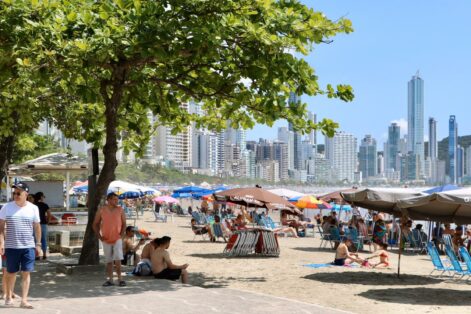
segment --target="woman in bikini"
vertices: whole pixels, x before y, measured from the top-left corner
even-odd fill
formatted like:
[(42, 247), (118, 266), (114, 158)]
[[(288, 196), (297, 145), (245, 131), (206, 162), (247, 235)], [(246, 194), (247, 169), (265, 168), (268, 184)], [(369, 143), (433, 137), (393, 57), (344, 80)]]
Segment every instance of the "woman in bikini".
[(380, 261), (372, 266), (374, 268), (386, 268), (390, 266), (389, 259), (389, 254), (387, 251), (388, 244), (386, 243), (381, 243), (380, 245), (379, 243), (380, 249), (376, 251), (373, 255), (365, 259), (369, 260), (376, 257), (379, 257)]

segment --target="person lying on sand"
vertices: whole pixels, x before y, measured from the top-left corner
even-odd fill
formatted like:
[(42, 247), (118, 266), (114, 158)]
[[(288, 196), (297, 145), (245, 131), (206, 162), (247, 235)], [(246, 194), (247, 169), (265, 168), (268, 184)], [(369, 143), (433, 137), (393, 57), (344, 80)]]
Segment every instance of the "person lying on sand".
[(369, 260), (373, 258), (379, 257), (380, 261), (376, 264), (372, 265), (373, 268), (386, 268), (390, 266), (389, 259), (389, 254), (387, 251), (388, 244), (386, 243), (382, 243), (379, 245), (380, 249), (378, 250), (369, 257), (364, 260)]
[(348, 247), (352, 245), (353, 243), (351, 239), (349, 239), (345, 238), (339, 245), (336, 250), (336, 255), (333, 264), (339, 266), (347, 265), (353, 262), (355, 262), (359, 264), (363, 264), (364, 260), (359, 257), (357, 253), (353, 253), (349, 252)]

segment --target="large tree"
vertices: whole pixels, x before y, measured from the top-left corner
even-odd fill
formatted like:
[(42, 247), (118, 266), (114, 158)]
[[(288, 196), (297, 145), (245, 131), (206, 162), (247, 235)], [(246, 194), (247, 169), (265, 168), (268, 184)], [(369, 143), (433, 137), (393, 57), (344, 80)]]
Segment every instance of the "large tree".
[[(334, 21), (294, 0), (156, 0), (72, 1), (51, 0), (42, 2), (12, 1), (11, 5), (35, 11), (37, 16), (28, 22), (41, 33), (33, 44), (25, 48), (38, 70), (46, 72), (50, 80), (50, 94), (57, 98), (53, 107), (56, 124), (70, 137), (85, 139), (103, 148), (104, 164), (98, 180), (96, 196), (89, 210), (89, 219), (80, 264), (98, 264), (97, 240), (90, 227), (98, 205), (115, 175), (118, 145), (120, 138), (125, 148), (139, 151), (152, 132), (147, 116), (149, 112), (157, 118), (158, 124), (169, 126), (176, 133), (194, 122), (197, 127), (222, 129), (229, 118), (233, 127), (250, 128), (259, 123), (271, 126), (278, 119), (287, 119), (300, 131), (318, 129), (331, 136), (337, 126), (333, 121), (326, 119), (316, 124), (306, 118), (306, 103), (287, 103), (289, 93), (312, 95), (324, 94), (347, 101), (353, 98), (352, 89), (346, 85), (320, 87), (313, 69), (297, 54), (309, 54), (314, 44), (328, 43), (333, 35), (352, 32), (350, 21), (345, 19)], [(201, 103), (205, 114), (200, 116), (188, 112), (183, 104), (190, 101)]]
[(30, 10), (25, 10), (24, 5), (16, 7), (10, 5), (6, 2), (0, 2), (0, 182), (4, 177), (9, 165), (15, 157), (19, 157), (28, 147), (33, 149), (32, 137), (41, 120), (47, 117), (49, 105), (41, 98), (46, 89), (40, 87), (39, 81), (34, 78), (35, 74), (30, 71), (31, 61), (21, 48), (30, 44), (34, 39), (34, 29), (27, 22), (35, 13)]

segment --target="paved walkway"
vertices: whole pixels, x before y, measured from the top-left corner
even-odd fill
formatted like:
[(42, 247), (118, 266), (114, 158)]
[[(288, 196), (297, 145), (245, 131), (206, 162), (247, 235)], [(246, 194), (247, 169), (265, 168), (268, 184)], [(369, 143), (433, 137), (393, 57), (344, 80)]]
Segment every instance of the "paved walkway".
[[(211, 288), (205, 289), (198, 287), (184, 285), (170, 281), (130, 276), (125, 277), (128, 285), (124, 287), (102, 287), (104, 275), (103, 271), (91, 268), (85, 271), (75, 271), (71, 275), (57, 274), (53, 264), (44, 264), (38, 266), (38, 271), (33, 274), (31, 290), (31, 302), (35, 307), (34, 313), (56, 314), (91, 313), (111, 313), (115, 314), (124, 313), (255, 313), (347, 313), (336, 310), (297, 301), (233, 289), (221, 288)], [(14, 312), (10, 310), (11, 313), (33, 313), (32, 311), (17, 308), (20, 302), (16, 301)], [(0, 313), (5, 309), (1, 300)]]

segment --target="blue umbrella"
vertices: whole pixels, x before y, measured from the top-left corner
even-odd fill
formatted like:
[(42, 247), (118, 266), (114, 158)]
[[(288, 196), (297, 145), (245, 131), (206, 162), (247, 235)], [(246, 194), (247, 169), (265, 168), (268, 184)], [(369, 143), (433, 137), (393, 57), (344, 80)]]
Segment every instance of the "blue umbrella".
[(423, 191), (423, 193), (431, 194), (436, 193), (447, 191), (456, 190), (461, 188), (457, 186), (452, 184), (447, 184), (445, 185), (439, 186)]
[(349, 205), (343, 205), (335, 204), (331, 203), (332, 207), (332, 210), (338, 211), (342, 210), (348, 212), (350, 212), (352, 209), (353, 208)]
[(206, 192), (210, 191), (209, 189), (205, 189), (200, 187), (194, 186), (187, 186), (174, 190), (174, 193), (188, 193), (192, 194), (195, 193)]

